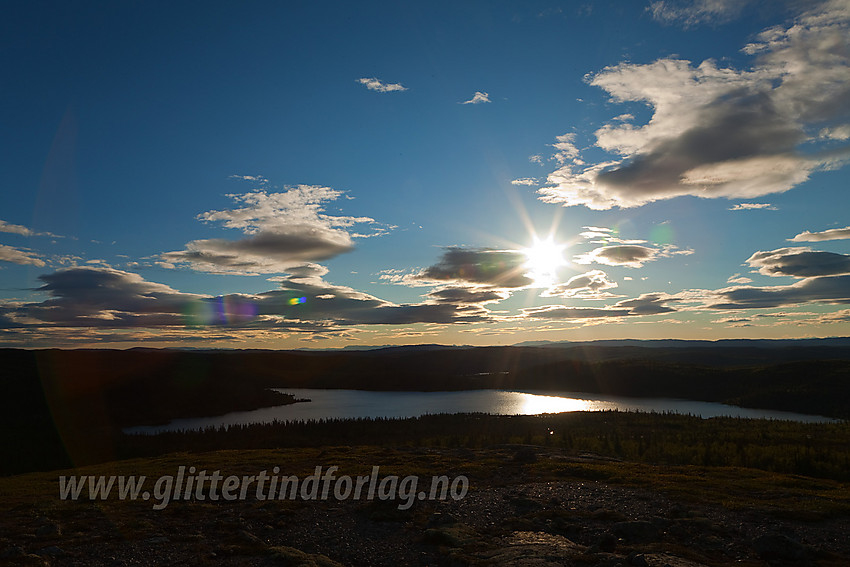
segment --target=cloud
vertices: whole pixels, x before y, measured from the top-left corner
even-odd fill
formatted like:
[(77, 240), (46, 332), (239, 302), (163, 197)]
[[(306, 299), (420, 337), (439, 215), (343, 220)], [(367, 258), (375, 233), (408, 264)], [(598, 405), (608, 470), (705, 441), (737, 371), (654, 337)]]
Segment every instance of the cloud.
[(523, 317), (531, 319), (558, 319), (575, 320), (605, 318), (616, 318), (628, 316), (630, 313), (628, 309), (592, 308), (569, 307), (558, 305), (551, 305), (539, 307), (522, 309)]
[(405, 91), (408, 89), (397, 83), (386, 83), (377, 78), (373, 77), (371, 78), (363, 78), (357, 79), (357, 82), (366, 86), (370, 90), (383, 93), (401, 91)]
[(37, 232), (25, 226), (13, 224), (2, 220), (0, 220), (0, 232), (15, 234), (28, 237), (37, 236), (45, 236), (55, 238), (63, 238), (62, 236), (54, 234), (50, 232)]
[(10, 233), (17, 234), (24, 236), (31, 236), (35, 233), (32, 230), (24, 226), (12, 224), (2, 220), (0, 220), (0, 232)]
[(607, 318), (616, 318), (634, 316), (647, 316), (675, 312), (674, 308), (668, 306), (665, 304), (678, 298), (665, 294), (655, 293), (653, 294), (645, 294), (633, 299), (621, 301), (610, 307), (598, 308), (584, 308), (553, 305), (522, 309), (522, 317), (536, 319), (564, 319), (573, 320)]
[(61, 269), (38, 277), (43, 283), (36, 291), (48, 294), (48, 299), (39, 303), (27, 303), (5, 308), (8, 319), (33, 325), (88, 327), (122, 327), (153, 326), (158, 327), (183, 324), (182, 314), (190, 303), (202, 300), (205, 296), (182, 293), (162, 284), (147, 282), (139, 275), (110, 268), (86, 266)]
[(815, 242), (833, 240), (850, 239), (850, 226), (842, 228), (825, 230), (821, 232), (815, 232), (805, 231), (793, 237), (788, 241), (797, 242)]
[(551, 158), (561, 164), (571, 161), (580, 165), (585, 163), (578, 158), (580, 152), (575, 143), (576, 134), (572, 133), (567, 133), (556, 137), (556, 143), (551, 145), (558, 151)]
[(488, 93), (484, 92), (476, 91), (473, 97), (469, 100), (461, 102), (460, 104), (477, 104), (488, 103), (492, 102), (489, 97)]
[(642, 267), (644, 263), (655, 259), (659, 253), (658, 249), (637, 245), (618, 245), (614, 246), (606, 246), (597, 248), (586, 254), (575, 256), (574, 261), (580, 264), (587, 264), (594, 263), (612, 266), (625, 266), (635, 268)]
[(529, 186), (533, 186), (538, 184), (540, 182), (534, 178), (518, 178), (520, 179), (515, 179), (510, 182), (514, 185)]
[(736, 18), (751, 0), (659, 0), (650, 3), (647, 9), (655, 20), (665, 24), (680, 24), (686, 28), (701, 24), (714, 24), (727, 22)]
[(686, 195), (708, 198), (751, 199), (788, 190), (806, 181), (814, 170), (842, 167), (850, 156), (847, 145), (827, 150), (800, 146), (818, 141), (815, 132), (824, 127), (839, 128), (850, 123), (850, 11), (843, 2), (831, 2), (802, 15), (789, 28), (771, 28), (763, 33), (743, 50), (757, 57), (753, 67), (746, 70), (722, 68), (710, 59), (697, 65), (685, 60), (666, 58), (647, 64), (622, 63), (587, 77), (590, 84), (606, 91), (614, 102), (641, 102), (653, 109), (651, 119), (642, 126), (616, 119), (596, 131), (596, 145), (616, 157), (584, 165), (570, 162), (549, 175), (547, 185), (537, 190), (542, 201), (570, 206), (584, 205), (592, 209), (626, 208)]
[(506, 299), (510, 296), (510, 292), (503, 290), (496, 290), (487, 288), (455, 286), (448, 286), (433, 290), (427, 294), (427, 297), (439, 303), (470, 304), (485, 305), (483, 304), (498, 302)]
[(567, 282), (553, 286), (542, 293), (540, 297), (562, 297), (567, 298), (572, 297), (586, 299), (599, 299), (607, 296), (607, 294), (601, 294), (604, 290), (616, 288), (618, 284), (610, 280), (605, 272), (600, 270), (593, 270), (570, 278)]
[(279, 193), (253, 192), (241, 195), (229, 195), (233, 200), (245, 206), (232, 209), (202, 213), (198, 218), (207, 222), (221, 222), (226, 228), (237, 229), (246, 235), (241, 239), (231, 240), (220, 238), (197, 240), (187, 243), (184, 250), (162, 253), (159, 258), (164, 262), (173, 265), (187, 265), (196, 270), (213, 273), (253, 274), (270, 273), (296, 273), (320, 261), (329, 259), (354, 249), (353, 238), (371, 236), (382, 233), (387, 229), (379, 228), (371, 234), (352, 234), (348, 229), (359, 224), (376, 224), (373, 219), (366, 217), (335, 216), (325, 213), (323, 204), (341, 197), (342, 192), (327, 187), (300, 185)]
[(742, 276), (738, 273), (737, 273), (727, 279), (727, 283), (738, 284), (745, 284), (750, 283), (754, 280), (748, 277)]
[(42, 267), (46, 265), (44, 261), (38, 257), (32, 252), (5, 245), (0, 245), (0, 262), (8, 262), (23, 265), (32, 265)]
[(228, 177), (231, 179), (237, 179), (247, 181), (252, 181), (257, 183), (261, 185), (264, 185), (268, 184), (268, 180), (264, 177), (259, 175), (239, 175), (235, 174)]
[(450, 247), (445, 250), (439, 263), (422, 271), (419, 279), (480, 284), (503, 288), (521, 288), (533, 284), (533, 280), (526, 275), (528, 257), (519, 251), (478, 248), (469, 249)]
[(708, 296), (708, 307), (714, 309), (759, 309), (800, 305), (812, 303), (845, 304), (850, 303), (850, 275), (815, 277), (802, 279), (790, 285), (769, 287), (732, 287), (710, 292)]
[(774, 277), (785, 276), (804, 278), (846, 274), (850, 274), (850, 255), (818, 251), (805, 247), (785, 248), (764, 252), (760, 251), (753, 254), (747, 261), (750, 266), (758, 269), (761, 274)]
[(774, 211), (778, 209), (774, 206), (770, 204), (766, 203), (739, 203), (728, 209), (733, 211), (748, 210), (755, 210), (762, 209)]
[(44, 301), (27, 303), (0, 303), (0, 329), (59, 328), (102, 329), (177, 329), (227, 327), (230, 339), (237, 328), (249, 332), (264, 330), (271, 332), (325, 333), (359, 325), (444, 324), (486, 322), (494, 319), (482, 305), (504, 299), (509, 294), (495, 290), (458, 289), (449, 287), (432, 292), (425, 303), (397, 305), (351, 288), (327, 283), (317, 276), (275, 278), (280, 288), (256, 294), (231, 294), (215, 297), (181, 292), (163, 284), (147, 281), (137, 274), (105, 267), (86, 266), (62, 269), (38, 278), (44, 283), (36, 290), (49, 296)]
[(643, 294), (637, 298), (618, 302), (615, 306), (617, 308), (628, 308), (630, 315), (653, 315), (665, 313), (675, 312), (675, 309), (666, 305), (669, 302), (677, 300), (677, 297), (659, 293), (652, 293), (650, 294)]
[(850, 139), (850, 124), (845, 124), (840, 126), (823, 128), (818, 135), (819, 138), (829, 140), (835, 140), (842, 141)]

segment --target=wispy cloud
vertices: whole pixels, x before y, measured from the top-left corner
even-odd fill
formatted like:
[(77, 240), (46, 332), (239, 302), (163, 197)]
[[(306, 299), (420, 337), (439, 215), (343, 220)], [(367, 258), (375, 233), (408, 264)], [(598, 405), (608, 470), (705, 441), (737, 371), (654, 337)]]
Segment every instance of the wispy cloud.
[(0, 219), (0, 232), (15, 234), (28, 237), (35, 236), (45, 236), (55, 238), (63, 238), (62, 236), (54, 234), (50, 232), (37, 232), (25, 226), (9, 223)]
[(761, 209), (774, 211), (778, 210), (776, 207), (768, 203), (739, 203), (728, 209), (732, 211), (749, 210), (759, 210)]
[(474, 95), (471, 99), (462, 102), (459, 104), (477, 104), (488, 103), (492, 102), (489, 97), (489, 94), (485, 92), (476, 91)]
[(360, 78), (355, 81), (365, 86), (370, 90), (383, 93), (390, 92), (406, 91), (407, 88), (398, 83), (386, 83), (379, 79), (374, 77), (370, 78)]
[(750, 283), (753, 281), (750, 277), (743, 276), (739, 273), (737, 273), (727, 279), (727, 283), (736, 284), (745, 284)]
[(565, 283), (555, 285), (541, 293), (541, 297), (555, 297), (589, 299), (602, 299), (612, 296), (603, 290), (619, 287), (617, 283), (609, 279), (607, 274), (601, 270), (593, 270), (582, 274), (578, 275), (571, 278)]
[(533, 186), (539, 184), (539, 181), (535, 178), (518, 178), (520, 179), (515, 179), (510, 182), (514, 185), (525, 186)]
[(794, 242), (814, 242), (834, 240), (850, 239), (850, 226), (837, 229), (831, 229), (819, 232), (815, 232), (805, 231), (788, 240)]
[(751, 0), (658, 0), (651, 3), (647, 8), (654, 20), (667, 24), (679, 24), (687, 28), (700, 24), (716, 24), (726, 22), (736, 18)]
[(615, 157), (584, 165), (570, 162), (549, 175), (547, 185), (538, 190), (541, 200), (566, 206), (584, 205), (593, 209), (626, 208), (685, 195), (713, 198), (751, 199), (788, 190), (806, 181), (814, 170), (842, 167), (850, 158), (850, 147), (799, 151), (801, 144), (817, 142), (817, 136), (810, 133), (826, 125), (836, 129), (850, 124), (850, 115), (846, 101), (850, 96), (850, 14), (845, 2), (827, 2), (801, 15), (789, 28), (769, 28), (743, 50), (757, 58), (752, 69), (721, 68), (711, 59), (694, 66), (690, 61), (668, 58), (645, 64), (622, 63), (587, 77), (590, 84), (608, 92), (614, 102), (643, 102), (652, 108), (652, 118), (643, 126), (617, 118), (596, 131), (596, 146)]
[(0, 245), (0, 262), (8, 262), (21, 265), (32, 265), (42, 267), (47, 264), (33, 252), (5, 245)]
[(24, 236), (31, 236), (35, 233), (30, 229), (21, 225), (12, 224), (2, 220), (0, 220), (0, 232), (10, 233), (14, 234), (18, 234)]

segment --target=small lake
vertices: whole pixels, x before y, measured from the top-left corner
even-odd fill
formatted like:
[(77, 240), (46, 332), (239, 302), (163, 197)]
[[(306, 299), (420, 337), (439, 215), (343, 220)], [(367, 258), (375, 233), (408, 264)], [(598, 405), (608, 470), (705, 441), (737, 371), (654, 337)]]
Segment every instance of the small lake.
[(203, 418), (179, 419), (163, 426), (140, 426), (124, 429), (128, 433), (153, 434), (166, 431), (192, 430), (228, 425), (337, 418), (403, 418), (442, 413), (483, 413), (507, 415), (528, 415), (582, 411), (598, 411), (609, 410), (688, 414), (705, 418), (721, 416), (786, 420), (805, 422), (832, 422), (830, 418), (780, 411), (743, 408), (716, 403), (662, 398), (633, 398), (570, 392), (551, 392), (483, 390), (428, 392), (369, 391), (332, 389), (290, 389), (277, 390), (311, 401)]

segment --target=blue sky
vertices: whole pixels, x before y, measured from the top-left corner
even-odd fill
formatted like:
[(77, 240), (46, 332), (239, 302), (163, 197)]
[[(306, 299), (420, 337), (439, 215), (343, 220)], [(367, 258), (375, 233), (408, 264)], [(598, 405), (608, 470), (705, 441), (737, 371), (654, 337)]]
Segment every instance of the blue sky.
[(0, 24), (2, 54), (0, 194), (0, 347), (179, 346), (258, 348), (316, 348), (407, 343), (510, 344), (523, 341), (619, 338), (768, 338), (848, 335), (850, 320), (850, 201), (847, 197), (850, 150), (850, 2), (647, 1), (643, 2), (217, 2), (21, 3), (8, 7)]

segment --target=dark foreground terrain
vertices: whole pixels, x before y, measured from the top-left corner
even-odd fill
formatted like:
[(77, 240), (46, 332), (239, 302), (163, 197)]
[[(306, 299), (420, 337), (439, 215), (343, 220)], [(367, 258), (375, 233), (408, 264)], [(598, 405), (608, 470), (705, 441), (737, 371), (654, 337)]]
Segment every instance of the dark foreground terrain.
[(176, 418), (211, 416), (295, 402), (293, 398), (271, 389), (300, 387), (422, 391), (493, 389), (583, 392), (622, 396), (681, 398), (850, 419), (850, 341), (844, 339), (802, 341), (743, 341), (721, 342), (658, 341), (473, 348), (426, 345), (343, 352), (126, 350), (0, 350), (0, 475), (61, 468), (76, 464), (88, 464), (141, 455), (126, 451), (121, 428), (145, 424), (162, 424)]
[[(732, 565), (754, 566), (847, 566), (850, 562), (850, 492), (846, 483), (742, 468), (646, 465), (544, 446), (504, 445), (481, 449), (345, 447), (173, 454), (161, 458), (105, 464), (73, 471), (30, 474), (0, 479), (0, 561), (12, 565), (70, 565), (387, 566), (413, 565), (614, 566), (639, 565), (681, 567)], [(415, 501), (409, 509), (399, 510), (400, 500), (265, 501), (250, 494), (244, 502), (174, 501), (162, 510), (153, 510), (150, 501), (88, 500), (60, 501), (57, 480), (62, 474), (174, 476), (179, 466), (250, 476), (279, 465), (283, 474), (307, 477), (317, 467), (339, 466), (339, 475), (368, 475), (372, 466), (381, 466), (381, 475), (417, 475), (424, 484), (433, 475), (468, 476), (469, 493), (461, 500)]]

